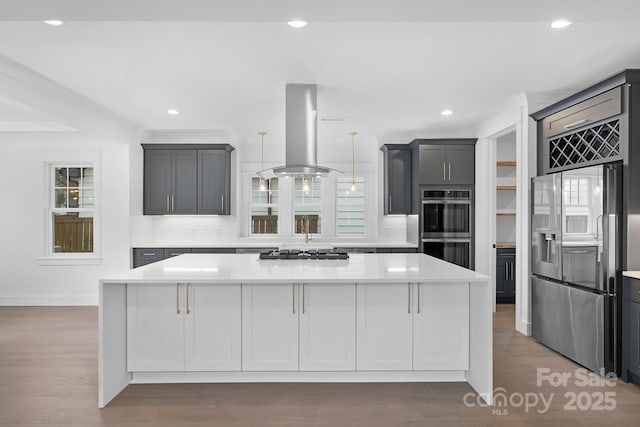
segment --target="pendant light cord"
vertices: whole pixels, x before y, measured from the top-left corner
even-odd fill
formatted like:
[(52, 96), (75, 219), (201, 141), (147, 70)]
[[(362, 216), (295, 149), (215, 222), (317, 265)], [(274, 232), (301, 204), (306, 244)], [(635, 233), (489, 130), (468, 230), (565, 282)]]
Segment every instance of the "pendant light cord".
[(349, 134), (352, 138), (352, 188), (355, 188), (355, 137), (357, 134), (357, 132), (350, 132)]

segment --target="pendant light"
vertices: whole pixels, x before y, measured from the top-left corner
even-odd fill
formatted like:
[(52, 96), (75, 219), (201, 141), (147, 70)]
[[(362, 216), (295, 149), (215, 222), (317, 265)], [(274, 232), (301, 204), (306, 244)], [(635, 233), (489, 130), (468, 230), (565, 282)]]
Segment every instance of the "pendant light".
[(356, 191), (355, 170), (355, 137), (358, 133), (353, 131), (348, 134), (352, 137), (352, 182), (350, 188), (350, 192), (354, 192)]
[(267, 190), (266, 181), (262, 173), (263, 170), (264, 172), (264, 136), (268, 133), (264, 131), (259, 131), (258, 134), (260, 135), (261, 139), (261, 171), (259, 174), (260, 180), (259, 187), (259, 191), (265, 191)]

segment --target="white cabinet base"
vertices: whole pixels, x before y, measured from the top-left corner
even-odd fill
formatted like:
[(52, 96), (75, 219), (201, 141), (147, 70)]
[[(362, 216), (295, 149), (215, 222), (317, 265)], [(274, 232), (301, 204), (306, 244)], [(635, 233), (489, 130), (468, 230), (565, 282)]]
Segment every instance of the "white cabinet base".
[(362, 382), (467, 382), (466, 371), (384, 371), (362, 372), (299, 372), (137, 372), (132, 374), (131, 384), (182, 383), (241, 383), (264, 382), (313, 382), (317, 383)]

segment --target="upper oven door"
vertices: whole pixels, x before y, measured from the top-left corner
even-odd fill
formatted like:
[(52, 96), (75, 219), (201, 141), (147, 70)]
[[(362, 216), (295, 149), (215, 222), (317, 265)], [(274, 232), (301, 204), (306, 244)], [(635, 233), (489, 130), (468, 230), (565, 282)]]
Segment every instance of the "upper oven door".
[(470, 200), (423, 200), (422, 206), (423, 238), (439, 238), (448, 237), (471, 238), (471, 205)]

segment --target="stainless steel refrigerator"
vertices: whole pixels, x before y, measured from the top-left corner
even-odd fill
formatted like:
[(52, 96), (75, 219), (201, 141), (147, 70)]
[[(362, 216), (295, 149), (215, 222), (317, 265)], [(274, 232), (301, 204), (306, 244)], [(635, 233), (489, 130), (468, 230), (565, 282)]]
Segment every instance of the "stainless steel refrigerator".
[(621, 282), (621, 242), (620, 229), (622, 166), (620, 162), (569, 170), (532, 179), (532, 335), (543, 344), (597, 373), (620, 372), (620, 322), (618, 290)]

